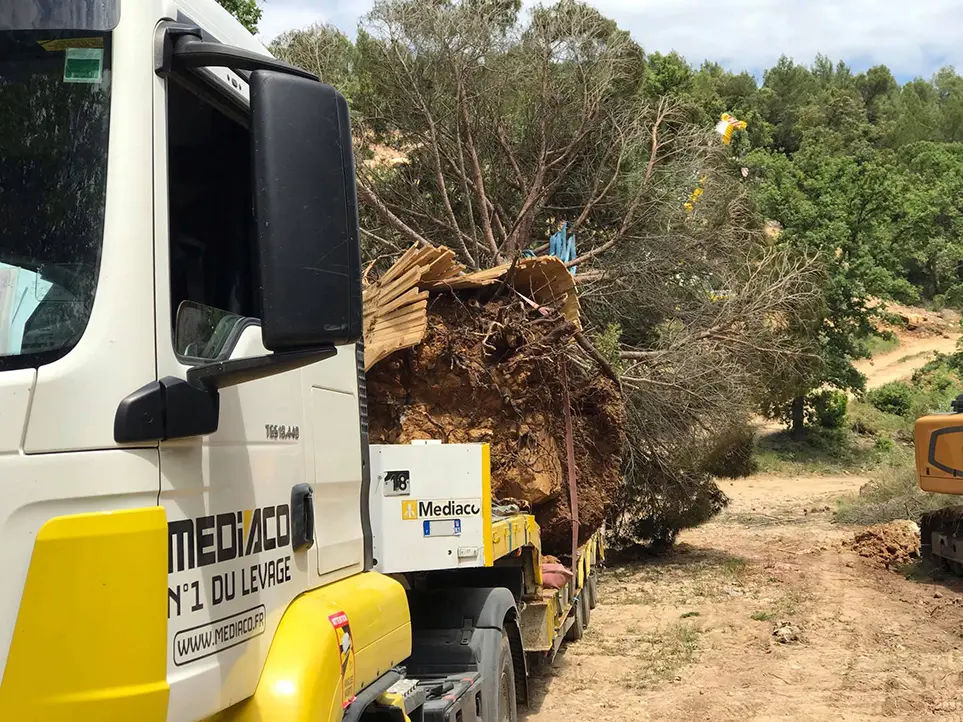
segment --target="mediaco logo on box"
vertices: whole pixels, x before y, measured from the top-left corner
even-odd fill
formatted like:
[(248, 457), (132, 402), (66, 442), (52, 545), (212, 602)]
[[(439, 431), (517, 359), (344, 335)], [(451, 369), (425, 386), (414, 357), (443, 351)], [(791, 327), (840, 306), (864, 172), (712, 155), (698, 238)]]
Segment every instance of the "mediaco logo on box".
[(423, 501), (413, 500), (401, 501), (402, 520), (415, 520), (472, 516), (477, 516), (481, 514), (481, 501), (476, 499), (466, 500), (427, 500)]

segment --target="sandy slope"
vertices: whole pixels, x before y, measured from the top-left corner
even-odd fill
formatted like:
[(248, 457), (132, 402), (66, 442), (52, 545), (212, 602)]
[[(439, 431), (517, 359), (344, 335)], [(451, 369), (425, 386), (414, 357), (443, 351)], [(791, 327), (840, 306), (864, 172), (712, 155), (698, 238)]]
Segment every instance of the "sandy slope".
[(859, 371), (867, 376), (867, 388), (874, 388), (889, 382), (906, 379), (912, 376), (913, 372), (931, 360), (936, 353), (948, 354), (954, 352), (960, 335), (955, 333), (946, 337), (939, 336), (922, 338), (910, 336), (902, 336), (899, 348), (871, 359), (858, 361), (853, 364)]

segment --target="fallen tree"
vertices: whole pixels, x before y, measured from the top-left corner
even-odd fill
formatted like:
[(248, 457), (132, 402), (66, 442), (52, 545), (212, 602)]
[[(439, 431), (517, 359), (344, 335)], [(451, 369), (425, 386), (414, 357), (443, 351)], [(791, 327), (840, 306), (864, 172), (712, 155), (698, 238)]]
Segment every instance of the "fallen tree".
[[(619, 387), (576, 342), (580, 324), (572, 277), (558, 259), (547, 257), (525, 260), (476, 274), (464, 274), (444, 249), (413, 249), (366, 291), (366, 336), (370, 435), (373, 443), (402, 443), (432, 438), (447, 443), (488, 443), (491, 447), (491, 485), (496, 502), (531, 509), (542, 528), (543, 545), (549, 553), (567, 554), (574, 536), (580, 543), (601, 526), (620, 485), (621, 450), (624, 437), (625, 410)], [(574, 477), (577, 494), (571, 495), (570, 474)], [(579, 530), (573, 534), (573, 520), (577, 517)]]
[[(813, 358), (812, 319), (819, 319), (823, 268), (766, 232), (729, 146), (720, 145), (710, 125), (698, 122), (684, 97), (663, 97), (665, 67), (650, 63), (625, 31), (583, 2), (560, 0), (521, 14), (518, 0), (376, 0), (353, 44), (327, 26), (289, 37), (278, 53), (335, 81), (347, 72), (356, 145), (360, 217), (365, 258), (373, 263), (372, 284), (390, 311), (366, 317), (370, 332), (380, 329), (366, 347), (371, 364), (417, 354), (400, 351), (429, 334), (430, 314), (445, 294), (483, 315), (492, 297), (503, 303), (524, 283), (504, 280), (531, 265), (523, 256), (552, 252), (548, 237), (564, 228), (578, 243), (561, 254), (578, 279), (579, 330), (564, 337), (565, 357), (591, 378), (604, 373), (616, 380), (627, 405), (620, 485), (610, 520), (614, 544), (670, 543), (679, 531), (707, 520), (726, 502), (712, 476), (746, 473), (730, 460), (751, 460), (751, 436), (744, 429), (774, 383), (795, 377)], [(431, 274), (412, 287), (412, 279), (393, 278), (394, 287), (379, 286), (390, 266), (412, 243), (432, 256)], [(485, 277), (459, 270), (461, 283), (485, 285), (445, 289), (433, 285), (448, 265), (459, 263)]]

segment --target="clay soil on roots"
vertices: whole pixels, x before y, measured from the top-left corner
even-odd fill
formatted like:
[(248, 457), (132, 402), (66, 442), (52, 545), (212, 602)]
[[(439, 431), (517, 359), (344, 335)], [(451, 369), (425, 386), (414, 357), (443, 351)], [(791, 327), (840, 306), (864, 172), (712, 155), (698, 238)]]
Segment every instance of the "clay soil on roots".
[(566, 457), (563, 378), (567, 376), (572, 415), (581, 543), (603, 523), (609, 502), (618, 485), (625, 410), (615, 384), (591, 367), (566, 359), (574, 326), (557, 316), (542, 316), (511, 296), (483, 304), (448, 294), (433, 297), (429, 306), (428, 330), (422, 343), (376, 365), (367, 375), (371, 443), (407, 443), (413, 440), (435, 439), (448, 443), (488, 443), (491, 447), (493, 497), (504, 502), (518, 502), (532, 510), (541, 527), (545, 551), (563, 554), (571, 550), (571, 524)]

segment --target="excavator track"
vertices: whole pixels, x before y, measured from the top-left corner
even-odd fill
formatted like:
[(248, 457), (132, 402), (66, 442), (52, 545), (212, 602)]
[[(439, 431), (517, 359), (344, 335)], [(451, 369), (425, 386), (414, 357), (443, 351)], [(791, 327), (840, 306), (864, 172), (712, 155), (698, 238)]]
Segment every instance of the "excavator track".
[(940, 565), (957, 576), (963, 577), (963, 506), (951, 506), (923, 514), (920, 520), (921, 548), (921, 557)]

